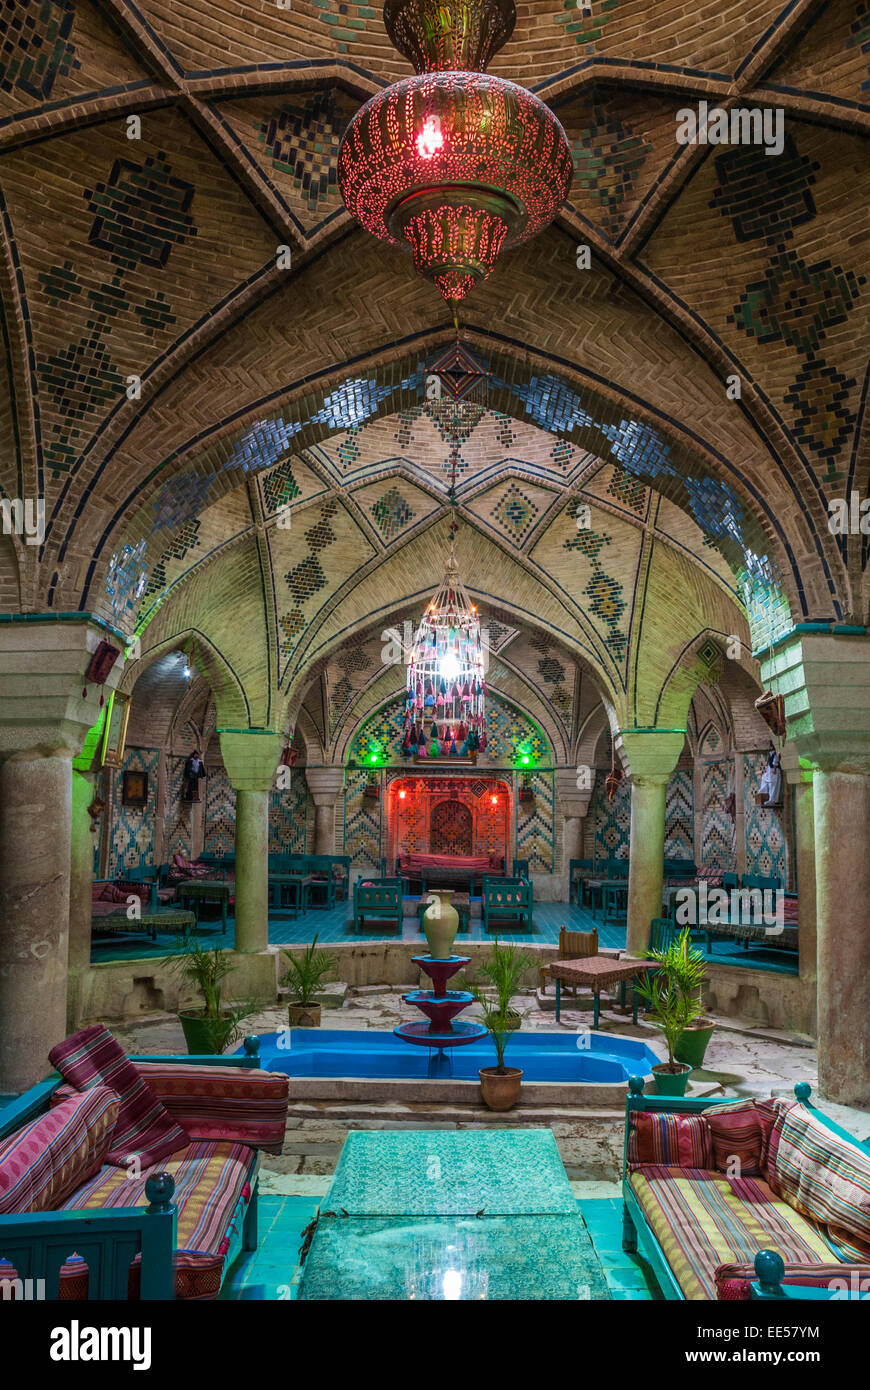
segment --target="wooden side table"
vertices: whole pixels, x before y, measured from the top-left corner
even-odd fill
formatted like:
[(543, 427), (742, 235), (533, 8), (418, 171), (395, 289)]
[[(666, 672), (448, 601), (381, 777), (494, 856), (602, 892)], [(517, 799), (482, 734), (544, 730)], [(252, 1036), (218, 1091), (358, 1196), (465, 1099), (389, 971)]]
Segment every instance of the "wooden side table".
[[(548, 966), (550, 976), (556, 980), (556, 1021), (560, 1022), (561, 983), (579, 984), (591, 988), (593, 995), (593, 1028), (597, 1030), (599, 1019), (599, 996), (601, 990), (636, 981), (637, 977), (650, 969), (656, 969), (655, 962), (639, 960), (619, 960), (599, 955), (581, 959), (554, 962)], [(637, 993), (633, 988), (633, 1021), (637, 1023)]]

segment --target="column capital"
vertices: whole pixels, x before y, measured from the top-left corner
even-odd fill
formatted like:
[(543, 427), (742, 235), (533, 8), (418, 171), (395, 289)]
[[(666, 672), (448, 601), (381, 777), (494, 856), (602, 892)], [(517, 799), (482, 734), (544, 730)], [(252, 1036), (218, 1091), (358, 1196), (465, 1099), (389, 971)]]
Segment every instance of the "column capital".
[[(558, 767), (553, 770), (559, 804), (564, 816), (582, 818), (587, 815), (595, 784), (596, 772), (593, 768)], [(588, 772), (588, 778), (580, 777), (583, 772)], [(589, 786), (583, 785), (588, 780)]]
[(29, 621), (0, 623), (0, 759), (27, 753), (46, 756), (78, 756), (90, 730), (101, 716), (100, 695), (107, 697), (119, 682), (125, 662), (119, 656), (103, 687), (85, 684), (85, 672), (100, 642), (106, 639), (123, 651), (124, 641), (120, 636), (82, 613), (82, 621)]
[(223, 762), (232, 787), (237, 791), (269, 791), (273, 785), (281, 751), (282, 739), (278, 733), (270, 730), (218, 730)]
[(306, 780), (316, 806), (333, 807), (342, 790), (344, 782), (344, 766), (329, 766), (325, 767), (305, 767)]
[(653, 785), (667, 783), (681, 756), (685, 742), (685, 730), (654, 729), (625, 729), (618, 733), (615, 742), (628, 764), (633, 783)]
[(788, 734), (804, 770), (816, 769), (870, 776), (870, 636), (861, 633), (809, 632), (798, 630), (786, 635), (762, 661), (763, 679), (784, 696)]

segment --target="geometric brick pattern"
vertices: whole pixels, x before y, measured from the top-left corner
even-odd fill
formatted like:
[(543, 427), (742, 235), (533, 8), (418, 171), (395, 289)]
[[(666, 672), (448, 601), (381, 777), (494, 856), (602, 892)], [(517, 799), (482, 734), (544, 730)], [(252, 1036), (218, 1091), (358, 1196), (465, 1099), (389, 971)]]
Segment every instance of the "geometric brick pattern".
[(0, 91), (9, 92), (16, 88), (39, 101), (46, 100), (51, 94), (56, 79), (81, 66), (75, 56), (75, 47), (69, 39), (75, 17), (75, 7), (66, 0), (2, 0), (0, 7)]
[[(110, 810), (111, 818), (111, 832), (106, 876), (111, 878), (131, 875), (139, 867), (151, 866), (154, 861), (154, 837), (156, 817), (157, 777), (159, 754), (156, 750), (133, 748), (125, 753), (121, 768), (113, 769)], [(145, 771), (148, 775), (148, 801), (144, 810), (135, 810), (122, 804), (123, 772), (130, 771)]]
[(732, 873), (735, 868), (735, 825), (725, 808), (725, 802), (730, 790), (731, 764), (729, 760), (702, 763), (702, 848), (699, 862), (709, 867)]
[(766, 763), (766, 752), (743, 754), (746, 873), (770, 876), (779, 876), (784, 885), (787, 879), (787, 861), (785, 837), (783, 831), (783, 809), (776, 811), (755, 804), (754, 793), (758, 790)]
[(669, 780), (666, 793), (665, 856), (669, 858), (685, 858), (694, 860), (694, 784), (693, 771), (686, 769), (678, 769), (673, 772)]
[(211, 770), (205, 785), (205, 810), (203, 847), (205, 853), (221, 857), (235, 854), (235, 831), (236, 797), (228, 776), (223, 770)]

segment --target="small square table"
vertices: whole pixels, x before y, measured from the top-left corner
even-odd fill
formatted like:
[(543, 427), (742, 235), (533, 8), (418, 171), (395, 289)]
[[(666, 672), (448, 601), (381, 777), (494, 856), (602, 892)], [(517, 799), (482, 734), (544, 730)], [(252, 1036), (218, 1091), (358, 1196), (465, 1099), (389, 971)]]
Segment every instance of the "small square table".
[[(597, 1029), (599, 1020), (599, 996), (601, 989), (608, 989), (618, 984), (634, 983), (639, 975), (657, 967), (655, 962), (635, 959), (615, 960), (611, 957), (597, 955), (579, 959), (558, 961), (548, 965), (549, 974), (556, 982), (556, 1021), (560, 1021), (560, 982), (583, 985), (591, 988), (593, 993), (593, 1028)], [(633, 1021), (637, 1023), (637, 995), (633, 988)]]
[(180, 903), (192, 902), (198, 926), (199, 922), (199, 905), (205, 901), (220, 903), (222, 918), (222, 929), (226, 931), (228, 909), (231, 895), (234, 891), (234, 881), (194, 879), (183, 881), (176, 886), (176, 895)]

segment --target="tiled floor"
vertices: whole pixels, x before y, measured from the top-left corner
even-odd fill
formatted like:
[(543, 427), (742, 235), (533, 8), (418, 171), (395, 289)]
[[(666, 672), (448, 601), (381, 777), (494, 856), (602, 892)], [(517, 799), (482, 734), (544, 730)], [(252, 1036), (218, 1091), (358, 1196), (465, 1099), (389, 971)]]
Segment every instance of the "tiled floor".
[[(296, 1298), (298, 1283), (298, 1260), (305, 1229), (313, 1219), (323, 1198), (311, 1196), (264, 1195), (259, 1198), (260, 1237), (257, 1252), (242, 1254), (232, 1267), (220, 1295), (223, 1300), (271, 1301)], [(578, 1206), (613, 1298), (625, 1301), (646, 1301), (662, 1298), (654, 1277), (643, 1259), (621, 1249), (622, 1203), (618, 1198), (579, 1197)]]
[[(271, 913), (269, 923), (269, 944), (281, 946), (296, 946), (310, 943), (316, 933), (322, 945), (386, 939), (375, 931), (353, 934), (350, 929), (352, 914), (346, 903), (340, 903), (331, 909), (312, 909), (294, 918), (288, 914)], [(509, 930), (504, 935), (523, 943), (557, 944), (561, 925), (573, 930), (598, 930), (600, 946), (615, 948), (625, 947), (625, 925), (596, 921), (589, 910), (572, 904), (539, 902), (534, 907), (532, 931)], [(756, 947), (749, 949), (725, 940), (713, 941), (712, 950), (708, 955), (704, 936), (699, 933), (696, 942), (706, 958), (717, 963), (791, 974), (797, 974), (797, 956), (792, 952)], [(145, 937), (118, 937), (95, 943), (92, 950), (92, 962), (138, 959), (167, 954), (176, 949), (174, 938), (168, 935), (153, 943)], [(230, 947), (234, 939), (234, 918), (229, 918), (226, 934), (222, 933), (220, 920), (202, 922), (202, 933), (207, 943)], [(417, 917), (405, 916), (401, 940), (422, 946), (425, 939), (419, 930)], [(484, 933), (481, 918), (472, 918), (470, 934), (461, 933), (457, 938), (457, 949), (465, 942), (492, 939)]]

